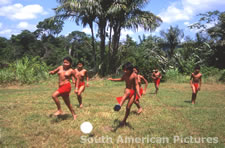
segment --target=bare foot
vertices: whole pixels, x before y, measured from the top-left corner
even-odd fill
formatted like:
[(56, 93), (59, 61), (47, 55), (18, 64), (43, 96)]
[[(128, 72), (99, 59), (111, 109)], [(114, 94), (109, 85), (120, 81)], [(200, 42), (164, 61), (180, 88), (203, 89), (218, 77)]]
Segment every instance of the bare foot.
[(78, 115), (73, 115), (73, 119), (76, 120), (77, 116)]
[(83, 108), (83, 104), (80, 104), (79, 108)]
[(53, 114), (56, 116), (61, 115), (63, 114), (62, 110), (59, 110)]
[(141, 113), (143, 109), (141, 108), (139, 108), (137, 112), (139, 115)]

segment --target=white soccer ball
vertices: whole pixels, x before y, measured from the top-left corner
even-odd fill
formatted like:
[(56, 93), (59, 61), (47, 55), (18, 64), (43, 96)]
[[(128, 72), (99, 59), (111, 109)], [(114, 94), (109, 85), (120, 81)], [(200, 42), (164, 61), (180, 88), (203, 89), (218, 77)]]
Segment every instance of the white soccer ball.
[(81, 131), (85, 134), (87, 134), (91, 133), (91, 132), (93, 128), (92, 124), (89, 122), (83, 122), (80, 126)]

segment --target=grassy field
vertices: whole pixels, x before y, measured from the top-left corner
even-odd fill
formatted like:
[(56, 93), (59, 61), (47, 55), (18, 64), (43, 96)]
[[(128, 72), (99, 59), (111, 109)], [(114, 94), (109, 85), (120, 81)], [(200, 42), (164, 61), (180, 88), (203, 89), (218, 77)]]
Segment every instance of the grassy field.
[[(61, 98), (61, 105), (65, 114), (59, 117), (51, 115), (56, 111), (56, 107), (50, 95), (57, 89), (57, 78), (53, 81), (26, 86), (9, 86), (0, 88), (0, 147), (158, 147), (220, 147), (225, 147), (225, 89), (225, 85), (219, 84), (203, 84), (202, 89), (197, 97), (197, 102), (194, 106), (190, 103), (191, 93), (191, 89), (188, 83), (161, 83), (158, 95), (153, 94), (154, 90), (152, 82), (148, 88), (147, 94), (141, 98), (141, 104), (143, 108), (143, 114), (136, 115), (137, 107), (133, 105), (128, 121), (128, 125), (124, 127), (119, 126), (120, 121), (124, 118), (125, 106), (118, 112), (113, 112), (113, 106), (117, 103), (115, 97), (123, 95), (124, 83), (120, 82), (113, 82), (105, 80), (94, 80), (90, 81), (90, 87), (86, 89), (83, 95), (84, 109), (78, 109), (78, 102), (73, 92), (71, 92), (70, 99), (75, 110), (78, 116), (76, 121), (73, 121), (72, 116)], [(86, 121), (91, 122), (94, 128), (90, 135), (83, 134), (80, 129), (80, 125)]]

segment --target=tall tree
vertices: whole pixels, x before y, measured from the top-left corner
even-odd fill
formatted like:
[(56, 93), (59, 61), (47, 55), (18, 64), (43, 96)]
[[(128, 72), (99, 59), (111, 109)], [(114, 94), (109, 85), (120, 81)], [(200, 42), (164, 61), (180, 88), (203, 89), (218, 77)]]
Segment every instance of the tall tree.
[(75, 65), (79, 60), (82, 60), (84, 62), (85, 66), (88, 66), (88, 68), (93, 68), (94, 64), (93, 57), (91, 50), (92, 45), (91, 44), (91, 37), (87, 35), (83, 32), (77, 31), (73, 31), (66, 37), (68, 41), (70, 52), (70, 56), (74, 57), (76, 59), (72, 60), (75, 61)]
[[(86, 22), (92, 28), (93, 20), (97, 24), (98, 28), (98, 32), (100, 39), (100, 59), (101, 73), (104, 77), (106, 70), (106, 59), (107, 59), (105, 51), (106, 45), (106, 36), (108, 35), (106, 30), (108, 25), (110, 26), (110, 38), (111, 40), (111, 33), (113, 29), (113, 33), (112, 42), (110, 39), (110, 44), (112, 44), (112, 59), (110, 59), (112, 68), (112, 72), (116, 72), (115, 71), (117, 64), (117, 58), (116, 58), (118, 50), (121, 30), (122, 28), (126, 28), (131, 29), (131, 28), (138, 29), (138, 27), (142, 27), (146, 30), (151, 30), (156, 28), (160, 24), (161, 20), (160, 18), (149, 12), (145, 11), (141, 11), (140, 7), (141, 9), (145, 5), (148, 0), (139, 0), (135, 1), (125, 0), (94, 0), (90, 1), (86, 0), (59, 0), (60, 6), (54, 10), (56, 10), (56, 17), (67, 19), (72, 17), (77, 22), (81, 21), (85, 26)], [(110, 49), (111, 46), (109, 45)]]
[(35, 32), (37, 35), (42, 36), (44, 35), (48, 37), (48, 36), (52, 35), (50, 36), (56, 36), (62, 31), (64, 22), (60, 20), (56, 19), (48, 18), (43, 21), (39, 22), (37, 26), (36, 25), (37, 29)]
[(1, 63), (5, 64), (3, 63), (8, 62), (13, 59), (12, 55), (13, 55), (12, 45), (10, 44), (10, 40), (7, 39), (3, 37), (0, 37), (0, 65)]
[(225, 49), (225, 12), (220, 12), (216, 10), (217, 11), (210, 11), (206, 13), (198, 15), (201, 16), (201, 17), (198, 22), (188, 27), (192, 28), (196, 28), (200, 30), (200, 34), (202, 32), (206, 32), (210, 38), (209, 40), (208, 38), (208, 43), (209, 43), (213, 50), (213, 53), (211, 53), (211, 57), (209, 62), (208, 62), (210, 66), (215, 66), (218, 68), (225, 68)]
[(60, 4), (60, 6), (56, 8), (55, 9), (56, 15), (55, 17), (63, 20), (67, 19), (71, 19), (75, 21), (79, 26), (80, 22), (83, 26), (84, 27), (86, 27), (88, 24), (91, 30), (92, 40), (92, 51), (95, 70), (97, 70), (96, 63), (97, 65), (96, 56), (96, 52), (95, 37), (94, 33), (93, 24), (96, 18), (96, 11), (98, 7), (99, 3), (97, 1), (83, 0), (82, 1), (76, 0), (58, 0), (58, 1)]
[(174, 27), (170, 26), (170, 28), (166, 31), (161, 31), (160, 33), (164, 40), (164, 43), (163, 44), (165, 49), (168, 53), (168, 55), (170, 59), (174, 56), (176, 47), (180, 44), (182, 39), (184, 36), (184, 34), (182, 30), (177, 27), (179, 26)]
[(62, 31), (64, 22), (58, 19), (48, 18), (38, 23), (37, 28), (37, 30), (33, 33), (39, 38), (41, 38), (42, 42), (42, 47), (45, 51), (43, 56), (41, 56), (45, 59), (48, 58), (51, 54), (52, 50), (54, 50), (54, 49), (50, 43), (50, 42), (54, 42), (55, 39), (61, 31)]
[(135, 1), (125, 0), (118, 0), (113, 2), (113, 3), (108, 11), (109, 16), (110, 20), (109, 19), (110, 26), (113, 30), (112, 45), (112, 53), (110, 67), (112, 67), (112, 71), (110, 72), (114, 73), (118, 65), (117, 62), (118, 62), (117, 57), (121, 32), (121, 30), (125, 28), (128, 29), (132, 29), (137, 30), (138, 28), (142, 28), (147, 31), (151, 31), (155, 29), (159, 26), (162, 21), (161, 19), (152, 13), (147, 11), (143, 11), (141, 10), (148, 2), (148, 0), (139, 0)]
[(20, 34), (16, 35), (12, 35), (10, 39), (10, 41), (13, 46), (13, 56), (15, 59), (20, 58), (21, 58), (25, 55), (30, 55), (28, 56), (36, 55), (40, 55), (42, 51), (36, 47), (39, 47), (39, 41), (37, 40), (35, 35), (31, 32), (27, 30), (23, 30)]

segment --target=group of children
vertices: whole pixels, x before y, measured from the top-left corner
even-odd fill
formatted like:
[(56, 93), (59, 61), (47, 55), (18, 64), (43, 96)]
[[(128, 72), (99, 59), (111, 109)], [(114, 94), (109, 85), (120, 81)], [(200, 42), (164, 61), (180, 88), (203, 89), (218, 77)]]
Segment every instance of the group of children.
[(63, 114), (58, 97), (61, 96), (63, 99), (65, 103), (71, 112), (73, 116), (74, 120), (75, 120), (77, 116), (76, 115), (74, 110), (70, 102), (69, 94), (71, 90), (70, 78), (71, 79), (72, 77), (72, 81), (75, 86), (75, 91), (74, 91), (77, 96), (78, 101), (79, 103), (79, 107), (82, 108), (83, 106), (82, 101), (82, 97), (81, 95), (82, 93), (85, 89), (85, 82), (84, 80), (86, 76), (86, 85), (88, 88), (88, 79), (89, 81), (87, 70), (83, 68), (84, 65), (82, 61), (78, 62), (77, 67), (76, 69), (72, 69), (71, 64), (72, 66), (72, 59), (69, 57), (65, 57), (63, 60), (63, 65), (58, 67), (54, 70), (49, 72), (49, 74), (56, 74), (57, 72), (59, 79), (59, 87), (52, 95), (52, 97), (55, 102), (57, 107), (57, 111), (54, 114), (55, 116)]
[[(72, 81), (75, 86), (75, 93), (77, 97), (79, 104), (80, 109), (83, 107), (81, 94), (85, 89), (85, 82), (84, 80), (86, 76), (86, 85), (88, 88), (88, 77), (87, 70), (83, 69), (84, 64), (82, 62), (78, 62), (76, 69), (72, 69), (71, 66), (72, 62), (71, 58), (67, 57), (63, 59), (63, 65), (58, 67), (54, 70), (49, 72), (49, 74), (53, 74), (57, 73), (59, 77), (59, 88), (52, 95), (52, 97), (55, 102), (57, 107), (57, 112), (53, 115), (59, 115), (63, 113), (60, 104), (58, 97), (61, 96), (72, 114), (75, 121), (76, 115), (74, 110), (70, 102), (69, 95), (71, 88), (70, 80), (72, 77)], [(137, 106), (138, 110), (137, 112), (139, 115), (142, 111), (142, 107), (140, 105), (140, 100), (141, 96), (145, 94), (148, 85), (148, 81), (141, 75), (139, 73), (139, 69), (128, 62), (122, 66), (122, 68), (124, 73), (122, 77), (114, 79), (110, 78), (107, 80), (116, 81), (125, 81), (126, 86), (124, 91), (124, 95), (121, 97), (117, 97), (118, 104), (114, 106), (114, 111), (119, 111), (126, 100), (129, 100), (126, 106), (126, 110), (124, 118), (121, 123), (121, 125), (125, 125), (130, 112), (131, 107), (133, 103)], [(201, 87), (201, 79), (202, 75), (200, 72), (200, 68), (198, 65), (195, 69), (194, 73), (191, 74), (190, 83), (192, 90), (192, 104), (195, 104), (197, 93)], [(151, 78), (154, 80), (155, 88), (155, 94), (157, 94), (159, 89), (160, 79), (161, 81), (162, 76), (158, 69), (155, 69), (152, 74)], [(145, 86), (143, 90), (141, 83), (142, 79), (145, 83)]]

